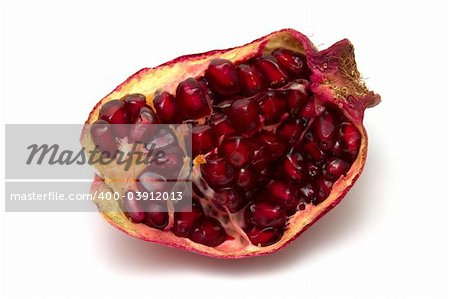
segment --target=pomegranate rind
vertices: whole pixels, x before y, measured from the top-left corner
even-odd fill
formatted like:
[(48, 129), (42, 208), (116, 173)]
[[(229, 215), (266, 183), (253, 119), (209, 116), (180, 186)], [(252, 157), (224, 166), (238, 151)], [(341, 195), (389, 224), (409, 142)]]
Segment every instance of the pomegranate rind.
[[(252, 245), (248, 240), (228, 240), (216, 247), (209, 247), (194, 242), (186, 238), (178, 238), (167, 228), (162, 231), (140, 224), (133, 223), (121, 212), (111, 212), (111, 207), (104, 207), (100, 201), (96, 201), (100, 212), (108, 222), (128, 234), (143, 240), (183, 249), (212, 257), (233, 259), (270, 254), (282, 248), (291, 242), (340, 202), (361, 174), (366, 160), (368, 143), (366, 131), (362, 123), (364, 110), (379, 103), (380, 96), (367, 89), (357, 69), (352, 44), (347, 40), (343, 40), (322, 51), (318, 51), (306, 36), (292, 29), (283, 29), (263, 37), (243, 46), (224, 50), (218, 50), (180, 57), (154, 68), (145, 68), (134, 74), (99, 102), (90, 114), (86, 124), (91, 124), (97, 120), (100, 108), (106, 102), (134, 93), (144, 94), (150, 107), (156, 94), (161, 91), (174, 92), (178, 83), (190, 77), (197, 77), (203, 75), (210, 61), (215, 58), (224, 58), (236, 63), (243, 61), (262, 53), (269, 53), (279, 47), (305, 54), (311, 71), (311, 89), (321, 100), (336, 103), (359, 130), (361, 134), (361, 145), (356, 159), (347, 173), (336, 181), (328, 198), (316, 206), (308, 205), (306, 209), (298, 212), (290, 218), (283, 236), (277, 243), (264, 247)], [(116, 183), (96, 177), (91, 189), (93, 194), (97, 191), (123, 191), (123, 184)], [(88, 150), (94, 148), (87, 129), (80, 135), (83, 146)], [(104, 169), (98, 169), (100, 176), (105, 177)]]

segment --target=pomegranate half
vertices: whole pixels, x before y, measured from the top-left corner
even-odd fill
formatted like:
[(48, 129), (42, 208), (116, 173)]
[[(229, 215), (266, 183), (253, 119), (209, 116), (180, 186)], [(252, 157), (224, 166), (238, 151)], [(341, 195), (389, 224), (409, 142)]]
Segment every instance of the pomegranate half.
[[(155, 204), (144, 211), (138, 202), (130, 200), (107, 203), (118, 206), (118, 211), (112, 211), (103, 201), (96, 201), (100, 211), (107, 221), (128, 234), (143, 240), (175, 247), (218, 258), (241, 258), (272, 253), (287, 245), (327, 212), (339, 203), (360, 175), (367, 156), (367, 135), (362, 123), (365, 109), (380, 103), (380, 97), (365, 86), (356, 67), (352, 43), (347, 40), (339, 41), (326, 50), (318, 51), (306, 36), (292, 29), (285, 29), (270, 34), (243, 46), (180, 57), (154, 68), (145, 68), (130, 77), (94, 107), (86, 123), (99, 128), (82, 131), (81, 142), (87, 151), (97, 147), (106, 152), (114, 152), (122, 142), (126, 133), (109, 129), (108, 124), (192, 123), (192, 165), (193, 197), (192, 211), (167, 212), (159, 205)], [(154, 188), (155, 172), (141, 167), (125, 172), (110, 165), (95, 165), (99, 173), (92, 186), (92, 192), (113, 190), (122, 194)], [(187, 162), (175, 154), (186, 150), (179, 142), (167, 151), (174, 154), (168, 171), (179, 174)]]

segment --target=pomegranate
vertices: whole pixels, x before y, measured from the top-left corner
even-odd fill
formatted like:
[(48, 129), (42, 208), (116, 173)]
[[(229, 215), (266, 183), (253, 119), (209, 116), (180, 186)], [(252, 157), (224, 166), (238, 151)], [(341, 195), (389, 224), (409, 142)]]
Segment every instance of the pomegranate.
[[(193, 205), (174, 212), (159, 203), (143, 208), (142, 203), (135, 200), (134, 192), (141, 190), (158, 190), (160, 183), (177, 177), (186, 162), (177, 155), (168, 156), (168, 168), (134, 166), (133, 171), (124, 172), (113, 165), (94, 165), (98, 171), (91, 191), (113, 191), (129, 195), (127, 200), (110, 203), (119, 207), (114, 212), (96, 199), (100, 211), (107, 221), (127, 233), (140, 239), (220, 258), (241, 258), (272, 253), (284, 247), (340, 202), (360, 175), (367, 157), (367, 135), (362, 123), (364, 110), (379, 103), (381, 98), (365, 86), (356, 67), (352, 44), (347, 40), (340, 41), (321, 52), (302, 34), (292, 29), (285, 29), (270, 34), (243, 46), (181, 57), (154, 68), (145, 68), (127, 79), (94, 107), (86, 123), (93, 126), (83, 132), (80, 140), (87, 151), (97, 147), (112, 157), (118, 147), (130, 141), (126, 136), (143, 135), (140, 125), (157, 123), (168, 124), (188, 123), (192, 125), (192, 149), (187, 149), (179, 134), (165, 132), (160, 139), (168, 153), (183, 153), (192, 150), (193, 160), (188, 161), (193, 188)], [(132, 124), (132, 133), (112, 128), (110, 124)]]

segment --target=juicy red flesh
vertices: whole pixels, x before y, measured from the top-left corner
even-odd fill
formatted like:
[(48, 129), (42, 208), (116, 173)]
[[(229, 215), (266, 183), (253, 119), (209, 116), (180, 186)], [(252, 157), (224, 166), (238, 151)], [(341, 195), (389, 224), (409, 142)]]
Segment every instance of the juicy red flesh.
[(158, 124), (159, 122), (155, 113), (150, 108), (143, 106), (139, 110), (134, 118), (134, 124), (130, 129), (129, 141), (132, 142), (150, 143), (154, 137), (156, 132), (156, 128), (148, 125), (154, 124)]
[(236, 135), (236, 131), (233, 126), (231, 122), (225, 114), (219, 112), (219, 113), (214, 114), (210, 117), (209, 122), (210, 125), (213, 129), (217, 138), (217, 139), (225, 137), (232, 136)]
[(237, 72), (234, 65), (228, 60), (222, 59), (215, 59), (211, 61), (211, 62), (205, 73), (205, 77), (211, 84), (213, 90), (222, 95), (229, 96), (239, 93), (239, 81)]
[(259, 102), (259, 110), (264, 119), (264, 124), (267, 125), (275, 124), (279, 122), (282, 116), (285, 112), (286, 102), (282, 94), (274, 92), (268, 92)]
[(193, 157), (194, 157), (200, 154), (205, 154), (212, 150), (216, 145), (216, 137), (213, 129), (208, 125), (200, 125), (192, 128), (192, 153)]
[(261, 126), (261, 121), (260, 116), (258, 112), (258, 105), (253, 99), (249, 98), (242, 98), (244, 99), (239, 99), (233, 102), (231, 106), (226, 110), (227, 114), (231, 121), (234, 125), (237, 131), (239, 131), (242, 135), (246, 136), (250, 136), (254, 134), (258, 131)]
[(191, 120), (196, 119), (210, 115), (211, 110), (207, 102), (206, 97), (198, 81), (193, 78), (189, 78), (179, 84), (176, 91), (176, 101), (178, 105), (180, 114), (182, 115), (184, 120)]
[[(179, 82), (174, 94), (163, 91), (157, 94), (153, 101), (154, 112), (146, 103), (144, 95), (134, 94), (104, 104), (100, 111), (97, 129), (90, 129), (95, 144), (102, 143), (101, 150), (114, 152), (117, 148), (117, 138), (123, 137), (124, 132), (115, 132), (108, 124), (130, 123), (135, 124), (188, 122), (193, 124), (192, 137), (193, 157), (204, 155), (200, 163), (200, 179), (195, 182), (195, 194), (202, 200), (193, 199), (192, 211), (173, 212), (173, 226), (169, 229), (175, 236), (188, 238), (194, 242), (212, 247), (217, 246), (230, 239), (227, 222), (221, 222), (229, 213), (239, 215), (242, 220), (242, 228), (253, 245), (268, 246), (275, 243), (281, 239), (291, 217), (313, 205), (320, 205), (330, 194), (334, 183), (347, 173), (357, 156), (361, 143), (361, 133), (346, 117), (338, 107), (322, 101), (312, 93), (309, 78), (311, 73), (304, 55), (285, 49), (277, 49), (270, 53), (235, 64), (225, 59), (215, 59), (211, 61), (203, 76)], [(155, 204), (144, 212), (136, 201), (123, 202), (129, 220), (158, 229), (166, 229), (169, 222), (169, 214), (162, 210), (162, 206)], [(159, 177), (164, 180), (170, 175), (162, 169), (149, 167), (140, 175), (139, 190), (157, 189)], [(181, 147), (172, 144), (168, 153), (174, 152), (166, 166), (175, 177), (181, 166)]]
[(224, 229), (218, 220), (214, 218), (210, 217), (202, 217), (193, 225), (192, 231), (190, 235), (190, 239), (195, 242), (211, 247), (215, 247), (219, 245), (225, 241), (226, 237), (226, 233)]
[(116, 139), (117, 135), (116, 131), (114, 129), (107, 121), (99, 119), (91, 125), (90, 129), (90, 133), (93, 141), (96, 146), (101, 152), (107, 156), (112, 157), (115, 153), (117, 149), (117, 143)]
[(282, 86), (288, 82), (288, 78), (286, 74), (282, 71), (276, 60), (273, 56), (269, 55), (264, 55), (256, 60), (256, 66), (261, 72), (263, 76), (268, 83), (270, 87), (274, 87), (274, 88)]
[(178, 106), (173, 95), (172, 95), (167, 92), (163, 92), (155, 96), (153, 103), (157, 114), (162, 123), (179, 123), (181, 120), (181, 118)]
[(145, 212), (145, 214), (144, 223), (148, 226), (158, 229), (162, 230), (163, 229), (167, 226), (169, 219), (169, 215), (167, 211), (167, 207), (162, 204), (153, 202), (148, 202), (146, 203), (150, 206), (147, 207), (148, 211), (149, 212)]
[(129, 191), (125, 194), (125, 198), (123, 202), (124, 206), (124, 210), (127, 215), (133, 222), (138, 223), (142, 222), (145, 218), (145, 214), (144, 210), (140, 201), (136, 200), (135, 193), (131, 191)]
[(125, 104), (125, 108), (128, 110), (131, 123), (134, 123), (138, 117), (140, 112), (141, 108), (146, 107), (146, 97), (140, 94), (131, 94), (126, 96), (123, 100)]
[(201, 205), (198, 201), (194, 200), (192, 202), (192, 207), (186, 207), (184, 211), (174, 212), (174, 224), (172, 230), (174, 234), (180, 237), (189, 237), (193, 225), (198, 219), (204, 215), (203, 210)]
[(219, 150), (222, 155), (228, 163), (232, 166), (236, 168), (240, 168), (244, 167), (250, 163), (253, 157), (253, 144), (246, 139), (242, 137), (233, 137), (223, 141), (220, 146)]
[(248, 208), (246, 212), (246, 222), (251, 225), (255, 225), (261, 227), (283, 227), (286, 223), (286, 212), (284, 207), (280, 204), (274, 201), (256, 201), (255, 203), (251, 203)]
[(275, 243), (280, 240), (283, 234), (283, 230), (272, 227), (267, 227), (263, 228), (257, 227), (252, 227), (246, 230), (246, 232), (251, 242), (256, 245), (264, 246), (268, 246)]
[(263, 90), (265, 83), (263, 79), (262, 74), (257, 70), (256, 66), (249, 64), (241, 64), (237, 66), (237, 71), (241, 87), (245, 95), (253, 95)]
[(214, 196), (213, 202), (220, 206), (226, 207), (231, 213), (235, 213), (239, 211), (245, 206), (246, 202), (242, 193), (237, 190), (238, 189), (232, 188), (226, 188), (216, 191), (215, 198)]
[(125, 124), (129, 123), (130, 117), (130, 111), (127, 111), (126, 106), (126, 105), (123, 101), (119, 100), (113, 100), (106, 103), (101, 107), (100, 111), (99, 118), (108, 122), (112, 124)]
[(201, 165), (201, 170), (203, 177), (210, 186), (219, 188), (220, 187), (231, 186), (233, 179), (233, 169), (231, 165), (229, 165), (221, 156), (214, 154), (206, 157), (206, 162)]
[(278, 63), (281, 67), (285, 71), (293, 76), (297, 77), (306, 78), (309, 76), (310, 72), (306, 62), (306, 57), (303, 55), (299, 55), (289, 50), (285, 49), (278, 49), (271, 54), (276, 58)]

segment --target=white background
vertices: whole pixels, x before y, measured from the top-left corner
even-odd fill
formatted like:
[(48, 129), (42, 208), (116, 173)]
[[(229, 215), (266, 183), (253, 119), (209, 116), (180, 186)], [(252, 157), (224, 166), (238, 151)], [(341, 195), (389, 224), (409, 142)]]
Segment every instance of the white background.
[(2, 298), (239, 298), (243, 297), (262, 298), (450, 298), (449, 283), (449, 151), (449, 5), (427, 1), (422, 3), (360, 2), (257, 2), (171, 3), (117, 2), (3, 1), (1, 5), (1, 113), (3, 123), (82, 123), (95, 103), (128, 76), (143, 67), (157, 65), (180, 55), (239, 45), (281, 28), (292, 27), (305, 33), (322, 49), (345, 36), (354, 43), (359, 67), (369, 87), (382, 95), (383, 103), (366, 112), (365, 124), (370, 136), (369, 158), (362, 176), (343, 202), (291, 245), (278, 253), (267, 257), (235, 261), (215, 260), (133, 239), (108, 225), (96, 213), (1, 213), (2, 273), (1, 286)]

